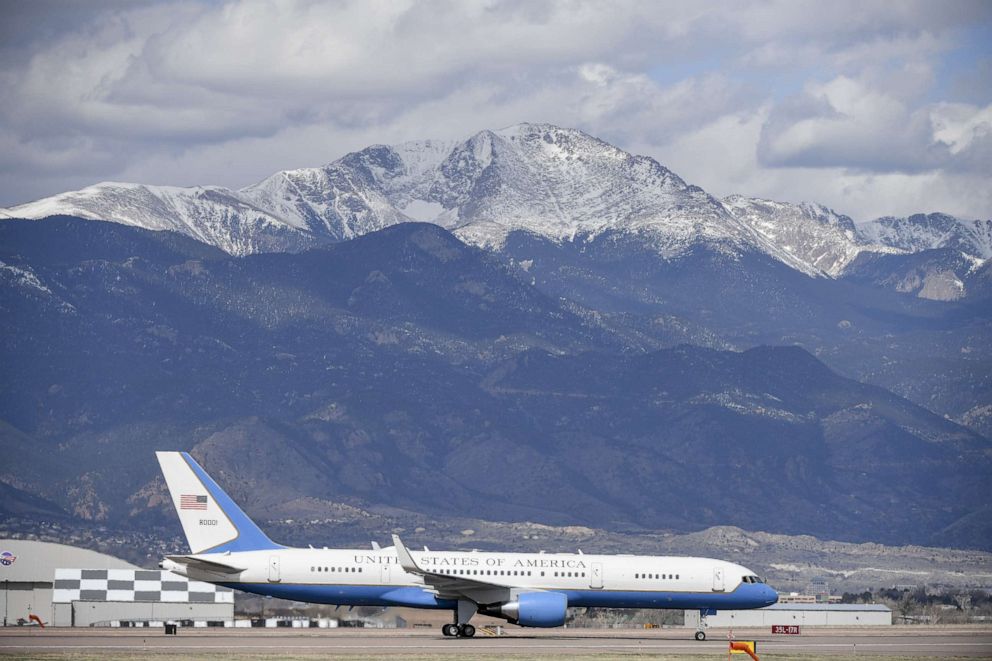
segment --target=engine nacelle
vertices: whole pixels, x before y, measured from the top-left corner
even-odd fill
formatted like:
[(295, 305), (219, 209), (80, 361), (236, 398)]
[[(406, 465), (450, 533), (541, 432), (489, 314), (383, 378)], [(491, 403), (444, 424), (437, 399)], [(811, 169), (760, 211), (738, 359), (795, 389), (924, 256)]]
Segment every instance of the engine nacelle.
[(531, 592), (519, 594), (516, 600), (497, 605), (489, 606), (480, 609), (480, 613), (504, 618), (510, 622), (522, 626), (548, 628), (562, 626), (565, 621), (567, 609), (567, 597), (564, 593), (552, 592)]

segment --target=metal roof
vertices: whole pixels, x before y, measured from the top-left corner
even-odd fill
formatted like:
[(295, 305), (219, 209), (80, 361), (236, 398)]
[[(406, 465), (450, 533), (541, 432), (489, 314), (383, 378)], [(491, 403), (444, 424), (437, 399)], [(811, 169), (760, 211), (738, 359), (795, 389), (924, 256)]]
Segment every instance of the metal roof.
[(54, 582), (55, 568), (72, 567), (92, 569), (140, 569), (134, 565), (120, 559), (104, 554), (86, 549), (60, 544), (30, 540), (1, 539), (0, 544), (0, 581), (23, 582)]
[(816, 603), (778, 603), (758, 610), (793, 611), (816, 611), (857, 612), (869, 611), (876, 612), (890, 612), (891, 609), (887, 606), (882, 604), (838, 604)]

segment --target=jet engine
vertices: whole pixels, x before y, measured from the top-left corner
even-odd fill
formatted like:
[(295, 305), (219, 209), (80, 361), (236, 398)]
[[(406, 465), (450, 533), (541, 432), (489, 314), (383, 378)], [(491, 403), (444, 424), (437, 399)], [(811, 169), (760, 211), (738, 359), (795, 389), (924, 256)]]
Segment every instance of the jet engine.
[(499, 604), (488, 605), (479, 609), (480, 613), (505, 619), (514, 624), (527, 627), (535, 627), (548, 628), (562, 626), (565, 620), (567, 608), (567, 597), (564, 593), (552, 592), (528, 592), (519, 594), (515, 600)]

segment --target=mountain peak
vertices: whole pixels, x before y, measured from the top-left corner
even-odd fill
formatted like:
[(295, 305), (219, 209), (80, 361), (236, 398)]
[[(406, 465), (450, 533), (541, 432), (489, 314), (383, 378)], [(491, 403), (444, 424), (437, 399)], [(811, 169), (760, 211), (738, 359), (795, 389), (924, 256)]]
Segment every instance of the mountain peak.
[[(888, 252), (959, 244), (984, 259), (992, 254), (992, 230), (980, 225), (952, 231), (957, 219), (937, 214), (906, 219), (879, 219), (861, 232), (850, 218), (816, 203), (793, 204), (734, 195), (721, 201), (685, 181), (653, 158), (631, 154), (578, 129), (526, 122), (494, 130), (485, 129), (462, 141), (420, 140), (391, 145), (375, 144), (319, 167), (285, 170), (238, 191), (216, 186), (179, 187), (107, 182), (4, 210), (4, 216), (34, 218), (65, 214), (159, 230), (175, 230), (236, 255), (270, 251), (294, 251), (349, 239), (404, 222), (427, 221), (443, 226), (468, 243), (499, 250), (511, 232), (523, 231), (558, 242), (588, 240), (608, 231), (634, 235), (669, 259), (701, 245), (725, 254), (763, 253), (809, 275), (838, 275), (861, 250)], [(898, 227), (913, 226), (912, 241)]]

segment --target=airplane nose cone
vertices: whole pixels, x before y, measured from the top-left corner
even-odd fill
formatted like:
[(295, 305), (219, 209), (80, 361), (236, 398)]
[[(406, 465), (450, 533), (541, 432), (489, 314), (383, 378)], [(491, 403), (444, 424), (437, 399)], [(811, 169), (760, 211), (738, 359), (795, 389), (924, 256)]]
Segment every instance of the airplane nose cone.
[(764, 589), (764, 595), (767, 605), (772, 605), (778, 602), (779, 597), (776, 591), (767, 585), (763, 585)]

